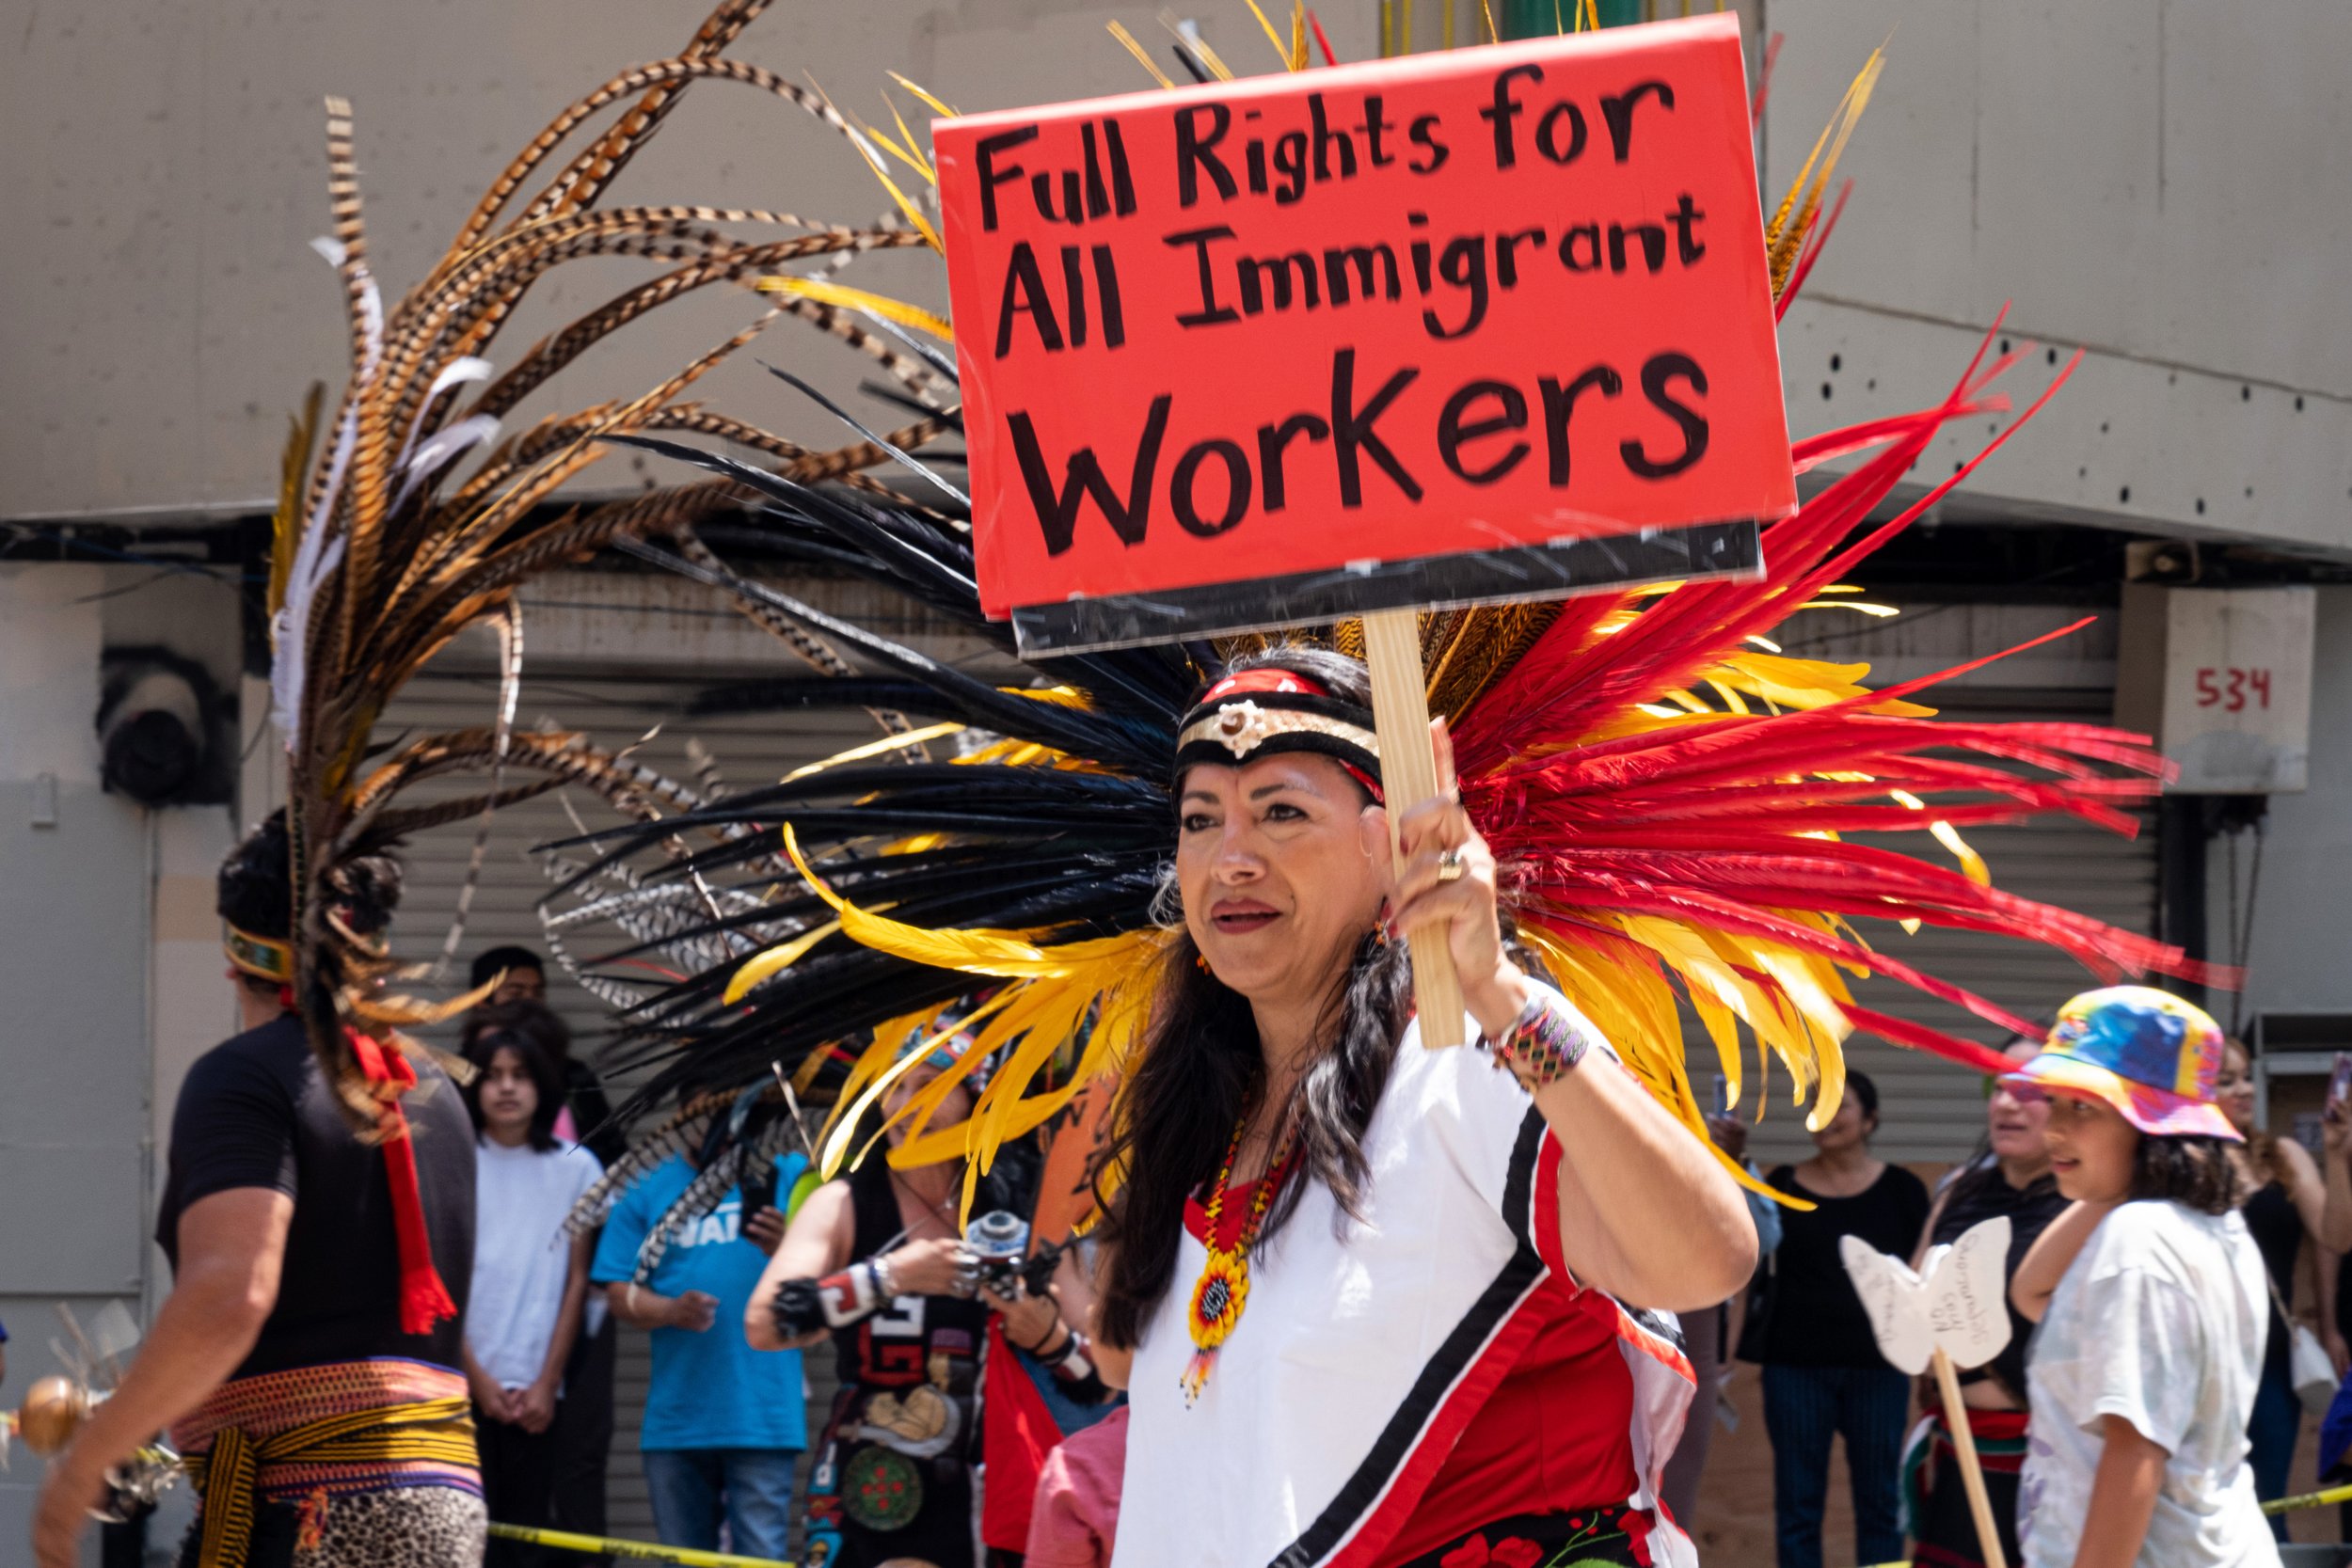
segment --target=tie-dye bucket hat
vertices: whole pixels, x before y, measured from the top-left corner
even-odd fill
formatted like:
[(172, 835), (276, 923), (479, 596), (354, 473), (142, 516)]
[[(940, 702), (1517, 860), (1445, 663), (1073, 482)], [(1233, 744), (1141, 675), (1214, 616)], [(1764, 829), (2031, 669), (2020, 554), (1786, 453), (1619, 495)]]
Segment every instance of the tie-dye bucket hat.
[(2023, 1091), (2074, 1090), (2105, 1101), (2144, 1133), (2171, 1136), (2199, 1135), (2243, 1141), (2215, 1102), (2216, 1083), (2224, 1052), (2223, 1033), (2208, 1013), (2179, 998), (2151, 988), (2126, 986), (2094, 990), (2073, 998), (2060, 1010), (2042, 1052), (2002, 1081)]

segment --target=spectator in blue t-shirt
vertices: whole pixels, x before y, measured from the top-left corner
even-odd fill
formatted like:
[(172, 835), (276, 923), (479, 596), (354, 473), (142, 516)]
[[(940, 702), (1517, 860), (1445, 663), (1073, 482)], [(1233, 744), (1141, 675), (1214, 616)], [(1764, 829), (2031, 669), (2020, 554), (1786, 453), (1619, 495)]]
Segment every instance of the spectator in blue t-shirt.
[[(644, 1465), (662, 1544), (708, 1550), (720, 1547), (719, 1522), (725, 1519), (733, 1553), (783, 1560), (796, 1459), (805, 1445), (804, 1395), (800, 1355), (755, 1352), (743, 1338), (744, 1312), (768, 1259), (783, 1234), (783, 1217), (765, 1204), (745, 1221), (740, 1187), (730, 1189), (718, 1208), (674, 1236), (649, 1280), (632, 1285), (640, 1245), (696, 1174), (687, 1159), (673, 1156), (622, 1195), (606, 1223), (590, 1273), (623, 1323), (651, 1329), (652, 1371), (641, 1438)], [(778, 1159), (769, 1193), (790, 1192), (806, 1161), (797, 1154)]]

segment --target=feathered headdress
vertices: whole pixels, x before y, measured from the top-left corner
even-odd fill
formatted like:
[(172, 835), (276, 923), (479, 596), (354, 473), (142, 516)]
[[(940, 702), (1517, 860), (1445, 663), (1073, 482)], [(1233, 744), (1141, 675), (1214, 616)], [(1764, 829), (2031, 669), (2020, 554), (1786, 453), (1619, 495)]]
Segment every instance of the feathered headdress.
[[(2141, 737), (2083, 724), (1950, 722), (1914, 701), (1933, 680), (1867, 689), (1867, 667), (1786, 657), (1768, 638), (1974, 470), (1972, 462), (1884, 524), (1867, 521), (1947, 423), (2008, 408), (1989, 388), (2014, 356), (1986, 359), (1991, 335), (1950, 395), (1938, 405), (1799, 443), (1797, 471), (1859, 459), (1763, 535), (1764, 578), (1596, 593), (1565, 602), (1429, 613), (1422, 625), (1429, 704), (1452, 721), (1465, 804), (1501, 858), (1520, 934), (1663, 1102), (1703, 1137), (1677, 1012), (1686, 1003), (1706, 1028), (1733, 1097), (1741, 1094), (1749, 1048), (1781, 1062), (1818, 1126), (1839, 1102), (1844, 1037), (1857, 1029), (1989, 1071), (2008, 1065), (1979, 1044), (1857, 1005), (1847, 977), (1882, 974), (2013, 1032), (2031, 1023), (1874, 945), (1870, 933), (1931, 924), (2057, 945), (2099, 977), (2204, 972), (2176, 948), (1996, 890), (1961, 830), (2057, 812), (2132, 833), (2123, 804), (2154, 794), (2167, 767)], [(1184, 705), (1241, 646), (1163, 646), (1036, 660), (1020, 687), (986, 683), (696, 555), (639, 550), (827, 641), (876, 674), (781, 680), (714, 693), (713, 702), (786, 713), (843, 704), (883, 709), (961, 736), (956, 758), (882, 767), (868, 747), (680, 816), (586, 836), (566, 846), (558, 909), (677, 911), (689, 888), (707, 913), (656, 933), (641, 921), (615, 963), (716, 943), (681, 981), (641, 995), (623, 1014), (625, 1036), (658, 1069), (638, 1101), (687, 1099), (652, 1150), (706, 1135), (729, 1100), (691, 1098), (781, 1073), (836, 1099), (824, 1163), (855, 1156), (848, 1132), (905, 1069), (904, 1043), (984, 990), (962, 1021), (977, 1047), (897, 1113), (908, 1134), (889, 1157), (908, 1165), (969, 1153), (975, 1176), (997, 1148), (1055, 1118), (1086, 1084), (1120, 1073), (1145, 1036), (1171, 934), (1154, 906), (1177, 828), (1168, 785)], [(834, 492), (653, 435), (628, 439), (760, 496), (775, 547), (866, 575), (1010, 651), (978, 610), (962, 496), (928, 462), (902, 458), (946, 498), (922, 510)], [(1767, 230), (1774, 288), (1784, 309), (1819, 252), (1831, 167), (1879, 70), (1875, 55)], [(1952, 867), (1851, 841), (1849, 833), (1927, 832), (1953, 856)], [(996, 1063), (967, 1121), (935, 1126), (942, 1101), (986, 1059)], [(1344, 623), (1315, 636), (1360, 654), (1360, 627)], [(866, 299), (879, 320), (916, 322), (910, 309)]]
[[(564, 110), (500, 172), (435, 267), (389, 310), (367, 257), (348, 104), (329, 99), (327, 137), (334, 232), (316, 245), (340, 273), (348, 307), (353, 372), (329, 418), (316, 388), (286, 450), (269, 578), (274, 714), (287, 749), (294, 883), (293, 986), (316, 1052), (361, 1127), (373, 1125), (384, 1094), (367, 1065), (401, 1026), (433, 1022), (477, 999), (436, 1006), (381, 994), (394, 960), (337, 917), (342, 868), (421, 829), (467, 818), (573, 779), (640, 805), (651, 800), (632, 770), (565, 737), (514, 732), (521, 629), (515, 594), (524, 579), (618, 541), (660, 534), (693, 557), (695, 519), (754, 497), (727, 480), (707, 479), (560, 513), (548, 502), (625, 435), (653, 431), (699, 433), (765, 454), (794, 483), (843, 482), (892, 493), (858, 471), (938, 434), (949, 417), (922, 404), (939, 383), (933, 368), (823, 300), (787, 293), (746, 313), (747, 325), (639, 396), (549, 415), (501, 438), (501, 421), (594, 344), (670, 301), (714, 283), (753, 284), (795, 262), (836, 263), (869, 250), (927, 243), (916, 228), (816, 225), (783, 212), (691, 206), (604, 206), (600, 198), (699, 80), (722, 80), (787, 101), (844, 135), (859, 134), (814, 92), (723, 54), (767, 0), (723, 0), (680, 55), (621, 72)], [(698, 379), (782, 314), (825, 329), (911, 387), (917, 418), (885, 442), (818, 452), (684, 399)], [(465, 627), (488, 622), (503, 638), (503, 688), (494, 718), (478, 730), (410, 739), (382, 756), (371, 752), (373, 725), (403, 683)], [(591, 257), (645, 258), (664, 269), (496, 367), (488, 356), (532, 286), (564, 263)], [(487, 775), (487, 787), (458, 799), (405, 806), (410, 785), (469, 771)], [(567, 160), (554, 161), (564, 140), (617, 104), (617, 115)], [(790, 230), (784, 238), (737, 240), (731, 229)]]

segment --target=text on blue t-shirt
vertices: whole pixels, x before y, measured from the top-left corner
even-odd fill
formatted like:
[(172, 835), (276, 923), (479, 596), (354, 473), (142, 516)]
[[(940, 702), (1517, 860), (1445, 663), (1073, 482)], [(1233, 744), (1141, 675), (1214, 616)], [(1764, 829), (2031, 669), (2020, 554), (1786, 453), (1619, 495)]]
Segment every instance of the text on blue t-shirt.
[[(675, 1235), (645, 1288), (670, 1298), (699, 1290), (717, 1299), (713, 1322), (704, 1332), (664, 1326), (651, 1330), (651, 1377), (640, 1444), (644, 1450), (723, 1449), (804, 1449), (806, 1443), (803, 1373), (799, 1352), (760, 1352), (748, 1345), (741, 1323), (767, 1259), (757, 1246), (740, 1237), (741, 1193), (732, 1187), (716, 1210)], [(592, 1266), (591, 1277), (600, 1285), (632, 1278), (640, 1247), (658, 1221), (694, 1179), (694, 1168), (675, 1155), (622, 1194), (604, 1227)], [(775, 1160), (777, 1192), (787, 1194), (807, 1162), (797, 1153)]]

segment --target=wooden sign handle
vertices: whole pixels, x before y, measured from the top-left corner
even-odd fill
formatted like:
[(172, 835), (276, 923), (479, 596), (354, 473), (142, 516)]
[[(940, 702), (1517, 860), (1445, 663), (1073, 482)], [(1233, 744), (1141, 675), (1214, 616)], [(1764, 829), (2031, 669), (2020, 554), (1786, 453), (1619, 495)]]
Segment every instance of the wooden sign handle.
[[(1367, 612), (1363, 622), (1392, 853), (1402, 866), (1397, 829), (1404, 813), (1438, 794), (1416, 610)], [(1415, 997), (1423, 1046), (1436, 1049), (1463, 1045), (1465, 1005), (1444, 926), (1430, 924), (1408, 932)]]
[(1961, 1395), (1954, 1366), (1947, 1353), (1940, 1347), (1934, 1350), (1932, 1363), (1946, 1415), (1960, 1460), (1963, 1479), (1986, 1568), (2007, 1568), (1966, 1413)]

